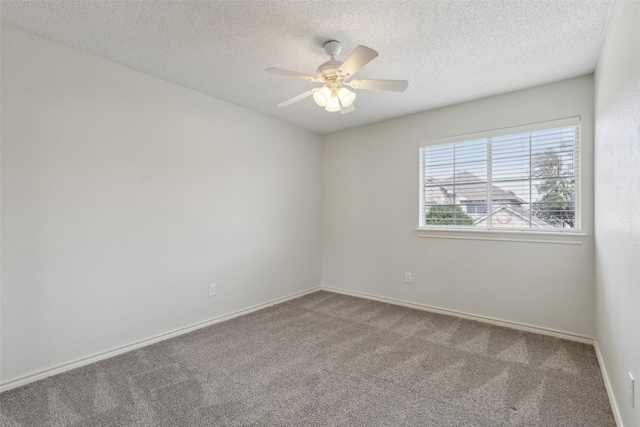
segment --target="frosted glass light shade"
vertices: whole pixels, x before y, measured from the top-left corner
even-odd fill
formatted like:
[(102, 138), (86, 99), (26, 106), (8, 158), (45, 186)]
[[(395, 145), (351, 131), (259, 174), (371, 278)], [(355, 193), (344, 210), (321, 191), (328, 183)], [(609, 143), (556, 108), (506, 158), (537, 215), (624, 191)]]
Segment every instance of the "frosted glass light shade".
[(331, 112), (336, 112), (340, 110), (340, 104), (338, 96), (337, 96), (334, 91), (328, 99), (327, 104), (325, 110)]
[(324, 107), (327, 105), (328, 101), (331, 96), (331, 92), (326, 86), (318, 90), (313, 93), (313, 98), (314, 100), (319, 106)]
[(351, 105), (354, 101), (357, 95), (353, 92), (344, 87), (341, 87), (338, 92), (338, 97), (342, 106), (343, 107), (347, 107)]

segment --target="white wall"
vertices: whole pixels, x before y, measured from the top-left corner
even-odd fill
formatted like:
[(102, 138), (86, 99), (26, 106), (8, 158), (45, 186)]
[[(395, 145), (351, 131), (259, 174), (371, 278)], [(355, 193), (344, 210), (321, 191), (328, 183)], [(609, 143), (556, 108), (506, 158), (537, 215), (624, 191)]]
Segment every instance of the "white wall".
[[(640, 426), (640, 31), (640, 1), (614, 3), (595, 76), (596, 97), (595, 142), (595, 206), (597, 297), (597, 323), (596, 336), (622, 419), (626, 427)], [(630, 370), (635, 376), (635, 410), (631, 406), (627, 391), (626, 376)]]
[[(594, 331), (593, 224), (593, 75), (439, 109), (336, 133), (323, 137), (324, 173), (322, 282), (324, 286), (371, 294), (591, 336)], [(418, 238), (414, 231), (418, 224), (418, 148), (420, 141), (467, 133), (569, 117), (582, 115), (583, 231), (589, 235), (581, 245)], [(404, 284), (404, 272), (413, 272), (413, 285)]]
[[(319, 285), (320, 275), (320, 238), (321, 154), (319, 137), (282, 122), (148, 76), (9, 27), (2, 27), (2, 321), (1, 380), (9, 380)], [(208, 283), (218, 282), (218, 297), (208, 298)]]

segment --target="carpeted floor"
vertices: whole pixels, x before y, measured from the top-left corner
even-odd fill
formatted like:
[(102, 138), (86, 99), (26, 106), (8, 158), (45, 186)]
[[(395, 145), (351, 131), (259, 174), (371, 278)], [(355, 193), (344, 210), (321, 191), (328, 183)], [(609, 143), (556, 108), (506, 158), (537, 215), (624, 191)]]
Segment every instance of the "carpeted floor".
[(25, 386), (0, 394), (0, 423), (3, 427), (22, 426), (426, 426), (615, 426), (594, 351), (589, 345), (332, 293), (318, 292)]

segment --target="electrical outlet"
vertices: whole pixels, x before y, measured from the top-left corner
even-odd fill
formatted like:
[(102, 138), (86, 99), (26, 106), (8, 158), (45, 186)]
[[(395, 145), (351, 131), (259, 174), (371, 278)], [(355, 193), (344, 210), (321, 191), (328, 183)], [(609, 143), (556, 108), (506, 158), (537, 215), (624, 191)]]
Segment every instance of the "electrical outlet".
[(631, 372), (628, 372), (628, 394), (630, 401), (632, 409), (634, 406), (634, 378)]
[(209, 287), (209, 296), (215, 296), (217, 293), (217, 285), (215, 284), (210, 284)]
[(409, 283), (408, 284), (412, 283), (412, 273), (410, 272), (405, 272), (405, 283)]

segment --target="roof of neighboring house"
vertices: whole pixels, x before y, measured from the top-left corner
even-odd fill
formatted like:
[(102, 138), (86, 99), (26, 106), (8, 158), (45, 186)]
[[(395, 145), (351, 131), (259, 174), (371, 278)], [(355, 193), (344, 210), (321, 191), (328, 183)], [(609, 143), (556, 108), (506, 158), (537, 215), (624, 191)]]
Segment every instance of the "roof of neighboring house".
[[(480, 178), (473, 174), (466, 171), (461, 171), (454, 176), (442, 181), (438, 181), (430, 179), (425, 186), (432, 186), (436, 185), (441, 187), (449, 193), (452, 193), (455, 185), (455, 194), (469, 200), (487, 200), (487, 181)], [(524, 203), (524, 201), (516, 196), (513, 192), (504, 190), (496, 186), (492, 186), (492, 200), (512, 200), (518, 203)]]

